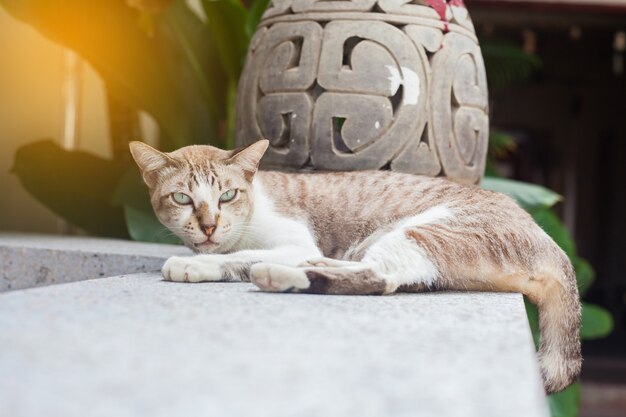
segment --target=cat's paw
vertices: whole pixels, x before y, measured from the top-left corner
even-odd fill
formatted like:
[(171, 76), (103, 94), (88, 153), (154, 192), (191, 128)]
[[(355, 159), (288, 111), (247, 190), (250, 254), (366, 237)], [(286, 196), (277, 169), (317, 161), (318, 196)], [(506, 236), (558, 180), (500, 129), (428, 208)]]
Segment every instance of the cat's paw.
[(221, 279), (221, 272), (219, 264), (215, 263), (195, 260), (193, 257), (170, 257), (165, 263), (162, 269), (162, 275), (166, 280), (178, 282), (189, 282), (193, 283), (198, 282), (213, 281), (217, 281)]
[(339, 260), (331, 258), (325, 257), (315, 258), (309, 259), (298, 265), (298, 267), (339, 267), (358, 266), (363, 265), (358, 262)]
[(305, 273), (302, 269), (276, 264), (266, 263), (259, 263), (252, 265), (250, 272), (251, 282), (264, 291), (275, 292), (281, 292), (296, 291), (306, 289), (311, 285)]

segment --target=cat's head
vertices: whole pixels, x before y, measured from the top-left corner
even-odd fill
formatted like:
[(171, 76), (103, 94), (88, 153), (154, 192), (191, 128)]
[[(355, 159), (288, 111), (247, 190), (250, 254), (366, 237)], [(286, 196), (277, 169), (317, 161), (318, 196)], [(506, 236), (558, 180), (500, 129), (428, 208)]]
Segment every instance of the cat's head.
[(160, 222), (180, 238), (188, 246), (199, 253), (223, 253), (229, 251), (239, 241), (251, 217), (254, 206), (252, 191), (252, 182), (260, 160), (268, 146), (268, 140), (261, 140), (242, 149), (231, 151), (226, 151), (210, 146), (197, 145), (184, 147), (173, 152), (167, 153), (161, 152), (141, 142), (130, 142), (130, 150), (149, 189), (152, 206)]

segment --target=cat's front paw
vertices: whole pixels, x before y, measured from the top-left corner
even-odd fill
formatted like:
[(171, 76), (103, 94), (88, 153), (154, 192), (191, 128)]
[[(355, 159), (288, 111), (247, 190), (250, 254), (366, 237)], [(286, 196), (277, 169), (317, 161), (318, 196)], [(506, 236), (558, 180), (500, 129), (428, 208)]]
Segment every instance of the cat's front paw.
[(217, 281), (221, 279), (221, 272), (218, 264), (197, 261), (192, 257), (170, 257), (165, 263), (162, 269), (162, 275), (166, 280), (178, 282), (189, 282), (193, 283), (198, 282), (213, 281)]
[(251, 282), (264, 291), (275, 292), (281, 292), (296, 291), (306, 289), (311, 285), (306, 275), (304, 270), (300, 268), (295, 268), (277, 264), (265, 263), (258, 263), (253, 265), (250, 270), (250, 276)]

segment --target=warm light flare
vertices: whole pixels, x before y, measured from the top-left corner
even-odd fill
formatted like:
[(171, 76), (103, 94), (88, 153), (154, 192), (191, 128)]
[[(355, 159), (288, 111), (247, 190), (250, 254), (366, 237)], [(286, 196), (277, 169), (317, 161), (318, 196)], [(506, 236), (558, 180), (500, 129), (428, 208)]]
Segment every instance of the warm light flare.
[(158, 14), (162, 12), (173, 0), (126, 0), (127, 5), (140, 11), (146, 13), (154, 14)]

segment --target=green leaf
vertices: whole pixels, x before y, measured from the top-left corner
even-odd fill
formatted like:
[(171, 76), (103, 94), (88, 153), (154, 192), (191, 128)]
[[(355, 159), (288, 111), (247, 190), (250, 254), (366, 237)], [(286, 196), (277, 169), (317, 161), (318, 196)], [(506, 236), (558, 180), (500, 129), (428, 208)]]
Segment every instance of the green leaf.
[(569, 232), (559, 218), (555, 215), (553, 211), (547, 208), (543, 208), (531, 211), (530, 213), (539, 226), (557, 243), (570, 259), (575, 257), (576, 250), (574, 241)]
[(489, 135), (489, 154), (495, 156), (506, 155), (506, 154), (515, 150), (517, 146), (517, 144), (514, 137), (508, 134), (494, 130), (490, 130)]
[(535, 71), (542, 67), (542, 63), (540, 59), (537, 55), (527, 53), (515, 45), (503, 43), (486, 42), (481, 44), (481, 49), (485, 64), (487, 77), (490, 90), (496, 90), (504, 88), (516, 83), (522, 82), (528, 80)]
[(64, 150), (51, 140), (44, 140), (21, 147), (15, 155), (13, 172), (17, 174), (23, 186), (38, 200), (64, 219), (88, 232), (101, 236), (124, 238), (128, 237), (121, 208), (112, 206), (111, 200), (117, 184), (127, 167), (121, 162), (103, 159), (87, 153), (76, 151), (72, 152)]
[(561, 196), (554, 192), (544, 187), (536, 185), (502, 178), (484, 177), (481, 183), (482, 188), (503, 193), (515, 199), (522, 208), (529, 210), (545, 207), (550, 207), (561, 200)]
[(538, 312), (537, 307), (533, 304), (524, 296), (524, 302), (527, 314), (529, 324), (535, 345), (537, 347), (539, 346), (540, 338), (540, 332), (538, 318)]
[(577, 382), (561, 392), (553, 394), (548, 397), (548, 403), (551, 414), (552, 417), (577, 417), (579, 412), (580, 397), (581, 397), (580, 383)]
[(577, 281), (579, 292), (581, 296), (585, 294), (593, 282), (595, 277), (595, 272), (590, 264), (585, 260), (576, 256), (572, 261), (576, 273)]
[(141, 176), (138, 167), (134, 164), (130, 164), (125, 170), (123, 174), (120, 178), (111, 199), (112, 204), (116, 206), (121, 206), (128, 205), (140, 210), (147, 211), (152, 209), (148, 189)]
[(124, 209), (125, 217), (129, 233), (133, 240), (158, 243), (182, 244), (181, 240), (159, 222), (152, 210), (147, 212), (125, 204)]
[(613, 320), (611, 314), (602, 307), (586, 303), (583, 303), (581, 333), (581, 338), (586, 339), (595, 339), (605, 337), (611, 333), (613, 329)]
[(113, 204), (123, 207), (125, 221), (130, 237), (134, 240), (147, 242), (181, 244), (182, 243), (176, 236), (160, 223), (153, 211), (147, 187), (144, 183), (137, 167), (134, 164), (129, 167), (121, 178), (112, 199)]
[(246, 23), (246, 35), (251, 39), (262, 16), (265, 11), (270, 0), (255, 0), (250, 7), (248, 11)]
[(485, 173), (484, 172), (485, 177), (492, 177), (499, 178), (503, 176), (498, 172), (496, 166), (491, 158), (488, 158), (486, 162)]
[(235, 139), (236, 117), (236, 109), (237, 89), (237, 85), (235, 81), (231, 81), (229, 84), (228, 95), (228, 107), (227, 130), (227, 139), (224, 145), (224, 149), (235, 149)]
[(176, 53), (168, 60), (175, 67), (172, 71), (178, 74), (179, 85), (183, 98), (192, 102), (201, 98), (203, 103), (198, 102), (194, 112), (194, 119), (210, 125), (210, 135), (199, 137), (204, 141), (208, 140), (214, 145), (223, 147), (224, 139), (221, 135), (219, 126), (226, 118), (226, 88), (229, 78), (220, 65), (216, 65), (220, 58), (217, 46), (211, 34), (209, 26), (190, 10), (184, 1), (175, 1), (158, 19), (158, 27), (163, 35), (167, 37), (172, 46), (163, 52)]
[(221, 65), (228, 76), (237, 81), (241, 72), (249, 41), (246, 31), (247, 12), (241, 3), (237, 0), (202, 0), (203, 7), (208, 20), (208, 25), (219, 51)]

